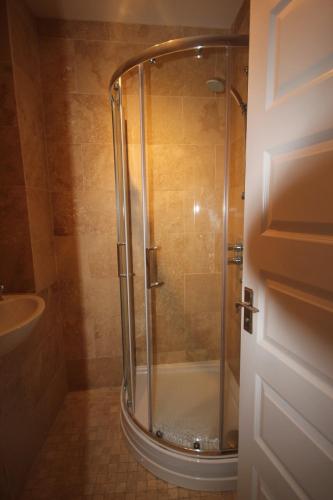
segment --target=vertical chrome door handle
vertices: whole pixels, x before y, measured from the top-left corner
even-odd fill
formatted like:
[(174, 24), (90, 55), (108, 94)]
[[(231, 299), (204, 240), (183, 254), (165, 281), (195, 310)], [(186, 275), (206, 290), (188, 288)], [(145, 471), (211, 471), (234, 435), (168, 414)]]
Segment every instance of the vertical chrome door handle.
[[(146, 256), (147, 278), (147, 289), (156, 288), (161, 286), (165, 283), (163, 281), (159, 281), (157, 277), (157, 260), (156, 253), (159, 247), (155, 246), (151, 246), (153, 247), (146, 248)], [(151, 266), (152, 268), (152, 263), (154, 266), (154, 273), (152, 273)], [(153, 274), (154, 276), (151, 275)]]

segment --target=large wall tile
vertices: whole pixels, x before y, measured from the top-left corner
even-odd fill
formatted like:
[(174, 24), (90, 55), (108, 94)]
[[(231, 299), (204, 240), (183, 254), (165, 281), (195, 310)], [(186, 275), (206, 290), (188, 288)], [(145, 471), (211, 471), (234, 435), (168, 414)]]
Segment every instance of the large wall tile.
[(224, 139), (225, 117), (225, 97), (213, 98), (193, 98), (185, 97), (183, 100), (183, 112), (184, 134), (184, 143), (193, 144), (209, 144), (213, 145), (223, 143)]
[(109, 83), (112, 75), (119, 65), (128, 59), (140, 53), (147, 46), (130, 43), (119, 43), (115, 44), (110, 42), (86, 41), (81, 40), (75, 42), (75, 47), (78, 87), (78, 91), (84, 93), (99, 93), (107, 96)]
[(185, 275), (185, 310), (186, 314), (197, 313), (219, 312), (221, 308), (221, 274), (193, 274), (191, 275)]
[(183, 31), (183, 27), (154, 25), (138, 24), (110, 23), (108, 25), (110, 40), (119, 41), (131, 41), (135, 43), (140, 43), (152, 45), (173, 39), (182, 37)]
[(148, 95), (163, 96), (180, 96), (184, 95), (185, 75), (185, 70), (184, 65), (187, 56), (182, 54), (177, 54), (170, 56), (166, 56), (156, 61), (156, 64), (145, 63), (144, 67), (145, 69), (145, 91)]
[(16, 115), (16, 105), (14, 92), (13, 77), (13, 73), (12, 66), (7, 62), (0, 62), (0, 95), (1, 99), (0, 104), (0, 125), (5, 126), (15, 126), (17, 122)]
[(9, 38), (8, 24), (7, 19), (7, 0), (0, 0), (0, 14), (1, 12), (0, 19), (0, 61), (5, 62), (10, 62), (11, 58)]
[(211, 35), (221, 35), (226, 34), (226, 35), (230, 34), (229, 30), (224, 29), (212, 28), (202, 27), (198, 27), (184, 26), (183, 28), (184, 36), (188, 37), (189, 36), (198, 36), (206, 34)]
[(188, 249), (186, 248), (184, 235), (180, 227), (180, 232), (160, 232), (159, 237), (156, 233), (154, 240), (158, 247), (157, 254), (157, 261), (159, 277), (168, 279), (168, 284), (173, 283), (172, 289), (175, 285), (172, 278), (183, 279), (185, 263), (185, 259), (187, 259), (187, 253)]
[(62, 38), (96, 40), (109, 40), (109, 35), (108, 24), (104, 22), (91, 22), (70, 20), (54, 19), (38, 19), (37, 21), (39, 34), (43, 36), (58, 37)]
[[(218, 144), (220, 145), (216, 145), (215, 149), (216, 153), (215, 176), (216, 187), (217, 185), (222, 191), (224, 188), (225, 166), (225, 145), (223, 144)], [(233, 175), (231, 171), (228, 175)]]
[(89, 233), (111, 234), (116, 235), (116, 215), (114, 207), (115, 207), (115, 193), (111, 191), (93, 190), (86, 190), (82, 197), (77, 198), (77, 204), (76, 204), (78, 227), (79, 232)]
[(184, 272), (187, 274), (215, 272), (215, 237), (214, 233), (196, 232), (188, 233), (186, 232), (184, 236), (184, 243), (186, 250), (186, 258), (184, 262)]
[(122, 355), (121, 332), (121, 319), (119, 315), (111, 318), (111, 320), (107, 317), (100, 316), (95, 319), (94, 324), (95, 330), (95, 334), (96, 354), (97, 358), (109, 357), (110, 358), (117, 358), (119, 359)]
[(146, 118), (147, 140), (149, 144), (177, 144), (182, 143), (183, 132), (182, 127), (182, 99), (179, 97), (147, 96), (146, 103)]
[(146, 161), (151, 190), (155, 191), (156, 190), (160, 191), (165, 190), (169, 191), (180, 190), (184, 190), (185, 186), (185, 175), (186, 161), (188, 158), (187, 151), (183, 146), (175, 145), (172, 148), (168, 145), (151, 145), (147, 147)]
[(68, 191), (52, 193), (52, 199), (54, 215), (54, 235), (61, 236), (75, 234), (106, 234), (115, 235), (116, 231), (115, 193), (111, 191), (93, 190), (89, 190), (76, 193), (75, 197)]
[(76, 218), (75, 210), (73, 204), (72, 193), (64, 191), (66, 192), (56, 192), (52, 193), (52, 202), (54, 222), (54, 236), (60, 236), (73, 235), (75, 231), (75, 216)]
[(48, 140), (74, 144), (98, 142), (108, 143), (112, 144), (112, 131), (111, 112), (108, 105), (106, 97), (97, 95), (79, 94), (61, 95), (63, 94), (45, 94), (44, 98), (46, 127), (46, 136)]
[(171, 147), (168, 145), (150, 145), (147, 149), (147, 155), (148, 175), (152, 190), (193, 190), (201, 188), (215, 189), (215, 154), (214, 149), (209, 146), (185, 145), (174, 145)]
[(15, 65), (15, 79), (17, 102), (17, 108), (21, 146), (26, 185), (32, 187), (46, 188), (45, 148), (44, 137), (42, 103), (39, 85), (19, 67)]
[(28, 232), (26, 235), (17, 242), (13, 241), (1, 241), (1, 251), (0, 268), (1, 282), (5, 287), (6, 292), (10, 293), (12, 292), (33, 291), (35, 287), (35, 281), (33, 265), (31, 244)]
[(47, 156), (49, 179), (49, 189), (56, 192), (69, 191), (73, 193), (83, 189), (84, 185), (84, 174), (82, 166), (82, 148), (80, 144), (65, 144), (61, 142), (52, 142), (50, 140), (47, 144)]
[(89, 275), (93, 280), (103, 278), (108, 279), (113, 282), (118, 294), (118, 284), (116, 279), (117, 273), (116, 238), (116, 235), (113, 235), (108, 232), (104, 234), (89, 234), (84, 236), (85, 248)]
[(69, 382), (69, 388), (72, 390), (91, 388), (105, 387), (113, 385), (120, 385), (122, 377), (122, 364), (120, 358), (112, 359), (107, 357), (103, 358), (85, 359), (68, 361), (67, 366)]
[(115, 191), (115, 179), (113, 159), (113, 149), (111, 144), (84, 144), (82, 147), (82, 163), (81, 168), (84, 172), (85, 182), (86, 189), (99, 189), (108, 191), (110, 190)]
[(58, 236), (56, 235), (54, 239), (57, 264), (58, 278), (60, 283), (68, 281), (78, 281), (81, 274), (82, 275), (87, 275), (88, 271), (88, 266), (84, 250), (84, 244), (78, 236), (69, 235), (65, 236)]
[[(29, 231), (26, 194), (23, 186), (21, 187), (1, 188), (0, 195), (0, 217), (1, 221), (0, 230), (0, 240), (7, 241), (14, 241), (19, 244), (21, 234), (27, 234)], [(15, 228), (15, 232), (11, 231), (14, 226)]]
[(7, 291), (33, 290), (34, 286), (32, 255), (28, 220), (27, 205), (24, 187), (18, 187), (16, 188), (5, 188), (0, 190), (0, 217), (2, 222), (0, 226), (0, 232), (1, 250), (2, 256), (0, 260), (1, 272), (1, 280)]
[(165, 236), (172, 233), (179, 233), (184, 231), (184, 191), (155, 191), (151, 200), (150, 209), (152, 222), (151, 224), (154, 237), (157, 241), (163, 239), (163, 235)]
[(29, 188), (26, 190), (27, 196), (28, 209), (30, 221), (30, 231), (32, 239), (42, 239), (49, 238), (52, 234), (52, 229), (51, 208), (50, 203), (49, 194), (46, 190)]
[(212, 232), (221, 231), (222, 219), (222, 210), (223, 192), (219, 190), (197, 189), (197, 190), (185, 192), (184, 205), (184, 210), (185, 214), (184, 218), (185, 222), (185, 231), (190, 232), (196, 231), (203, 232)]
[(39, 40), (42, 83), (43, 89), (48, 92), (75, 92), (77, 89), (77, 80), (75, 60), (74, 42), (72, 40), (64, 39), (60, 39), (49, 37), (44, 37)]
[(32, 240), (32, 246), (34, 267), (35, 283), (35, 288), (37, 292), (41, 291), (50, 286), (56, 281), (56, 272), (54, 250), (53, 240), (49, 235), (44, 238), (40, 239)]
[(157, 314), (153, 319), (154, 332), (153, 345), (154, 353), (155, 355), (160, 352), (183, 351), (185, 350), (185, 320), (184, 315), (170, 313), (161, 315)]
[(20, 67), (23, 71), (34, 80), (39, 73), (39, 63), (38, 40), (35, 28), (35, 21), (27, 7), (26, 4), (18, 0), (11, 0), (8, 2), (9, 10), (10, 28), (11, 34), (11, 41), (13, 57), (16, 65)]
[(205, 350), (209, 355), (209, 359), (218, 359), (220, 356), (219, 347), (220, 349), (221, 323), (221, 316), (219, 312), (209, 312), (195, 313), (195, 312), (186, 316), (186, 347), (187, 351), (192, 352), (192, 358), (195, 351)]
[(20, 146), (18, 130), (17, 126), (12, 127), (0, 126), (0, 182), (1, 186), (15, 186), (24, 185), (24, 177)]

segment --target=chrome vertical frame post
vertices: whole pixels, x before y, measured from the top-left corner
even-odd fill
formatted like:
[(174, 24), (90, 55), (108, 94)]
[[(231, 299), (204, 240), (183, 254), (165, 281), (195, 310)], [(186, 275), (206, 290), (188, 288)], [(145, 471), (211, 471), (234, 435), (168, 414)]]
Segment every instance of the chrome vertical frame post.
[(128, 401), (134, 414), (135, 408), (135, 367), (134, 344), (133, 304), (132, 287), (132, 281), (133, 277), (130, 248), (131, 243), (130, 238), (129, 216), (128, 209), (128, 193), (127, 150), (126, 124), (125, 122), (122, 104), (122, 79), (119, 77), (119, 97), (120, 119), (121, 145), (122, 167), (123, 197), (124, 225), (125, 227), (125, 252), (126, 272), (124, 277), (126, 280), (127, 287), (126, 288), (128, 308), (128, 336), (129, 356), (130, 372), (131, 394), (131, 401)]
[(224, 424), (224, 418), (225, 396), (224, 392), (225, 376), (226, 350), (226, 329), (227, 299), (228, 269), (227, 265), (228, 249), (228, 217), (229, 195), (229, 151), (230, 129), (230, 89), (231, 85), (230, 76), (230, 48), (226, 47), (226, 96), (225, 140), (224, 163), (224, 185), (223, 208), (223, 237), (222, 260), (222, 301), (221, 334), (220, 357), (220, 389), (219, 402), (219, 447), (222, 452), (223, 446)]
[(141, 170), (142, 192), (142, 209), (143, 231), (143, 236), (144, 242), (143, 246), (144, 272), (145, 288), (144, 286), (145, 300), (145, 323), (146, 345), (147, 367), (147, 400), (148, 430), (152, 433), (152, 333), (151, 310), (151, 292), (146, 285), (148, 281), (148, 274), (146, 256), (146, 249), (150, 248), (150, 232), (148, 212), (149, 202), (148, 181), (147, 177), (146, 164), (145, 111), (145, 98), (144, 93), (145, 77), (143, 64), (139, 64), (139, 88), (140, 110), (140, 131), (141, 153)]
[[(114, 155), (114, 168), (116, 192), (116, 205), (117, 227), (117, 248), (118, 270), (119, 268), (119, 251), (118, 251), (121, 240), (120, 221), (121, 205), (119, 191), (119, 184), (120, 186), (119, 177), (118, 166), (121, 161), (121, 157), (119, 157), (119, 153), (117, 145), (118, 143), (118, 118), (117, 116), (120, 111), (119, 94), (118, 92), (118, 98), (114, 95), (115, 89), (114, 89), (110, 96), (112, 114), (113, 124), (113, 133)], [(120, 291), (121, 310), (122, 332), (123, 372), (124, 378), (124, 384), (126, 384), (126, 380), (127, 372), (126, 363), (127, 355), (126, 348), (124, 340), (124, 325), (125, 321), (124, 314), (124, 310), (121, 289)], [(116, 91), (120, 89), (117, 81)]]

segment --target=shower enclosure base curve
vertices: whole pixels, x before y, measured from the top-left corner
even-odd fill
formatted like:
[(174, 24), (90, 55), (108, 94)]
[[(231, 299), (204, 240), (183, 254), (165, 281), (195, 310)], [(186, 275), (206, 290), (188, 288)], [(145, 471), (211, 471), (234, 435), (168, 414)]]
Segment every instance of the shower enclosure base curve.
[(121, 424), (124, 435), (131, 450), (134, 454), (139, 463), (140, 463), (153, 474), (163, 480), (181, 487), (189, 489), (207, 491), (221, 491), (236, 490), (237, 482), (237, 456), (202, 457), (180, 452), (167, 447), (165, 444), (160, 444), (141, 429), (132, 419), (129, 415), (125, 407), (123, 398), (121, 398)]

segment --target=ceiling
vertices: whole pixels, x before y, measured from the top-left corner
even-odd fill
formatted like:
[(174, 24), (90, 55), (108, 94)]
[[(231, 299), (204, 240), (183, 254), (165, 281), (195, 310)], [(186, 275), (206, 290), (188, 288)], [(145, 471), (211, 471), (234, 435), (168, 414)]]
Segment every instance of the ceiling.
[(26, 0), (36, 17), (43, 17), (81, 20), (102, 21), (147, 24), (193, 26), (212, 28), (230, 28), (241, 5), (243, 0)]

